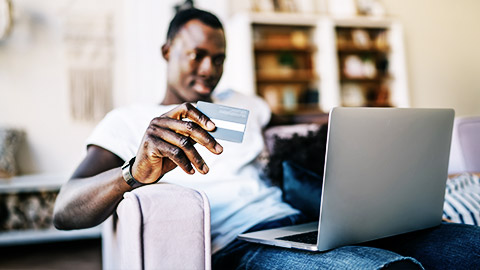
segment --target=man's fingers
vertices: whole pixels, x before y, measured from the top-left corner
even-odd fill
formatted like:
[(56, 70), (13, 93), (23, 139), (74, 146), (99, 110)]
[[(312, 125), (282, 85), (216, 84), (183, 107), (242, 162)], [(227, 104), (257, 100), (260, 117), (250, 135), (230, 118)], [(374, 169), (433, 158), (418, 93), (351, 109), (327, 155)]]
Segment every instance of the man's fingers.
[[(203, 159), (197, 151), (194, 146), (194, 140), (192, 144), (191, 138), (177, 133), (167, 129), (159, 128), (152, 128), (151, 131), (155, 137), (159, 138), (169, 144), (182, 150), (181, 157), (185, 156), (194, 167), (200, 172), (204, 174), (208, 173), (208, 167)], [(169, 146), (169, 150), (165, 153), (167, 157), (177, 163), (175, 160), (178, 158), (173, 154), (177, 154), (178, 150)], [(184, 160), (180, 160), (177, 162), (185, 162)]]
[(213, 131), (215, 129), (215, 125), (210, 119), (191, 104), (189, 103), (183, 103), (183, 104), (175, 108), (166, 114), (167, 115), (172, 118), (179, 120), (185, 119), (185, 118), (190, 120), (196, 123), (204, 129), (209, 131)]
[(178, 166), (182, 168), (186, 173), (191, 174), (195, 172), (191, 162), (183, 151), (179, 148), (175, 146), (168, 143), (162, 139), (158, 137), (153, 135), (148, 137), (151, 139), (149, 143), (151, 144), (149, 148), (153, 148), (151, 152), (156, 152), (159, 158), (167, 158)]
[(186, 137), (190, 138), (196, 142), (204, 146), (210, 151), (215, 154), (219, 154), (223, 151), (223, 147), (204, 129), (194, 122), (178, 120), (166, 117), (161, 117), (153, 119), (150, 128), (167, 129), (171, 130)]
[[(158, 178), (158, 170), (163, 174), (178, 166), (182, 168), (186, 173), (191, 174), (195, 173), (195, 168), (201, 173), (206, 174), (209, 170), (205, 162), (195, 148), (193, 144), (198, 143), (205, 147), (214, 154), (219, 154), (223, 151), (223, 147), (207, 132), (215, 129), (214, 123), (206, 116), (189, 103), (185, 103), (158, 117), (152, 120), (145, 134), (140, 147), (137, 153), (137, 168), (136, 175), (142, 179)], [(182, 120), (187, 118), (189, 121)]]

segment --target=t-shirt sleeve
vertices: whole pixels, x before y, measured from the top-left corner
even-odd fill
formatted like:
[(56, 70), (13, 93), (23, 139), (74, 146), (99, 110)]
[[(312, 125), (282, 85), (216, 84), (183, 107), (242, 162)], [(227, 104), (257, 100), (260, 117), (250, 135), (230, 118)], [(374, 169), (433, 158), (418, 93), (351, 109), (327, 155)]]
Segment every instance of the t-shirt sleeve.
[(127, 117), (122, 117), (122, 111), (117, 109), (110, 112), (106, 115), (94, 129), (90, 136), (87, 138), (86, 143), (87, 147), (90, 145), (96, 145), (109, 151), (126, 161), (132, 158), (136, 153), (139, 141), (138, 143), (132, 139), (138, 137), (131, 134), (132, 130), (129, 128), (129, 124), (126, 121)]

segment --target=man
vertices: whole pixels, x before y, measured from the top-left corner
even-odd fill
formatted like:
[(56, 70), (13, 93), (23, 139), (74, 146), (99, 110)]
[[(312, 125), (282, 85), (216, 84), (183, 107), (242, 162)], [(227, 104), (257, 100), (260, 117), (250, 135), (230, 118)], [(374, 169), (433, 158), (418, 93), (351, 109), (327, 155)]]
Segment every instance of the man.
[[(169, 27), (166, 44), (162, 48), (162, 53), (167, 63), (167, 85), (165, 97), (160, 105), (133, 106), (117, 109), (108, 114), (96, 128), (87, 141), (87, 154), (70, 179), (63, 187), (57, 199), (54, 217), (55, 226), (60, 229), (73, 229), (90, 227), (99, 224), (112, 214), (124, 193), (142, 185), (154, 183), (161, 180), (204, 190), (209, 198), (211, 209), (213, 268), (306, 268), (311, 269), (328, 267), (379, 268), (386, 266), (400, 266), (421, 267), (417, 260), (406, 256), (416, 256), (423, 264), (436, 265), (437, 256), (421, 254), (445, 244), (453, 229), (446, 226), (415, 236), (387, 241), (384, 247), (393, 250), (392, 245), (401, 255), (388, 250), (363, 246), (339, 248), (326, 253), (317, 253), (283, 249), (242, 242), (235, 239), (238, 234), (246, 231), (299, 223), (304, 218), (299, 212), (281, 200), (281, 190), (264, 184), (253, 162), (263, 148), (262, 129), (269, 121), (270, 111), (264, 102), (258, 98), (247, 97), (231, 91), (220, 93), (212, 93), (222, 74), (225, 55), (225, 38), (222, 25), (213, 14), (195, 9), (189, 9), (177, 13)], [(215, 129), (215, 124), (191, 104), (201, 100), (250, 109), (250, 114), (243, 144), (224, 142), (220, 144), (206, 132)], [(453, 245), (462, 256), (467, 255), (462, 245), (473, 243), (469, 237), (480, 233), (471, 227), (455, 229), (457, 241), (464, 241), (459, 245)], [(477, 252), (469, 261), (479, 261)], [(447, 250), (436, 249), (437, 254), (445, 254)], [(439, 259), (440, 266), (445, 262)]]
[[(213, 96), (212, 92), (222, 75), (225, 55), (225, 38), (222, 25), (214, 15), (194, 9), (179, 12), (169, 27), (166, 44), (162, 48), (162, 53), (167, 63), (167, 85), (165, 97), (161, 104), (134, 106), (115, 110), (107, 115), (88, 139), (87, 155), (74, 173), (71, 180), (63, 187), (57, 199), (54, 221), (56, 226), (61, 229), (85, 228), (99, 224), (112, 213), (125, 192), (133, 189), (124, 179), (121, 168), (125, 161), (131, 161), (131, 176), (142, 184), (154, 183), (160, 178), (165, 181), (201, 188), (209, 197), (213, 214), (212, 218), (213, 248), (219, 249), (235, 239), (236, 235), (260, 222), (299, 212), (281, 201), (281, 193), (278, 188), (266, 186), (259, 178), (248, 176), (257, 173), (251, 164), (263, 149), (262, 128), (269, 120), (270, 112), (266, 104), (258, 98), (252, 98), (229, 91)], [(190, 104), (199, 100), (246, 108), (251, 111), (243, 144), (225, 142), (225, 149), (206, 132), (215, 128), (214, 124)], [(209, 166), (216, 167), (207, 175), (201, 176), (210, 171)], [(191, 122), (181, 120), (187, 117)]]

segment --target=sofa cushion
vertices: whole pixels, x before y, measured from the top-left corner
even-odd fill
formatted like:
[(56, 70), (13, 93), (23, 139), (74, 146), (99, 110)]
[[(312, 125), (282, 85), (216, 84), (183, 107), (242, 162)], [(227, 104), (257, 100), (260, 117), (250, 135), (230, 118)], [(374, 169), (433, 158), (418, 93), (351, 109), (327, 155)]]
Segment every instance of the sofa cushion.
[(286, 202), (306, 215), (309, 220), (315, 220), (319, 218), (320, 203), (322, 191), (322, 184), (323, 180), (321, 176), (290, 161), (285, 161), (282, 163), (283, 167), (283, 173), (284, 177), (283, 182), (283, 197)]

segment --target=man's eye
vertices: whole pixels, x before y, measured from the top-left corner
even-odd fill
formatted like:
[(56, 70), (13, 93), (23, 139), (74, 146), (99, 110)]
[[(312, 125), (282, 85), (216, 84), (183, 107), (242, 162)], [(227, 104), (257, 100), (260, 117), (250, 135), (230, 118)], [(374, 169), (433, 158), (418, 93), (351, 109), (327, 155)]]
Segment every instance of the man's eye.
[(189, 59), (192, 60), (198, 60), (198, 54), (195, 52), (190, 52), (187, 54)]
[(223, 64), (225, 59), (225, 57), (223, 56), (216, 56), (218, 57), (214, 57), (212, 63), (213, 61), (213, 64), (218, 66)]
[(197, 61), (198, 62), (202, 60), (206, 55), (205, 53), (199, 52), (189, 52), (188, 54), (188, 58), (191, 60)]

